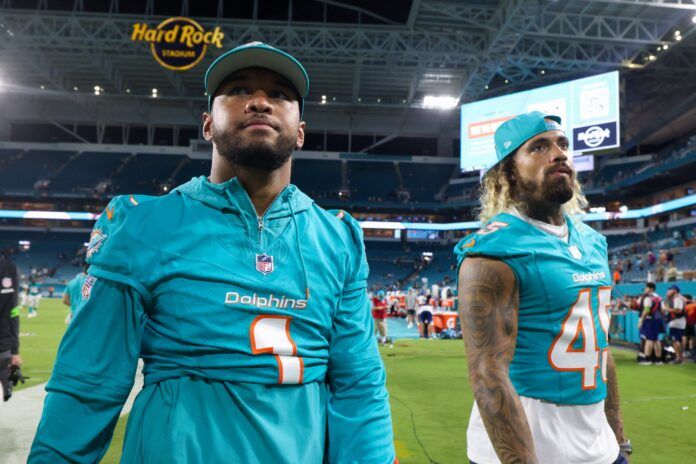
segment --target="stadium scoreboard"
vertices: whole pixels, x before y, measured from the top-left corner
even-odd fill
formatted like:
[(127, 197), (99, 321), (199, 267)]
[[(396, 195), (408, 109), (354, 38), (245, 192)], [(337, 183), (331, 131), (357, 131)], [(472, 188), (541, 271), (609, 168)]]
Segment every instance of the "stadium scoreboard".
[(572, 152), (575, 156), (618, 147), (620, 142), (619, 74), (615, 71), (526, 91), (461, 105), (461, 145), (460, 166), (462, 171), (471, 171), (488, 169), (496, 160), (493, 136), (497, 128), (504, 122), (519, 114), (534, 111), (560, 116), (569, 139)]

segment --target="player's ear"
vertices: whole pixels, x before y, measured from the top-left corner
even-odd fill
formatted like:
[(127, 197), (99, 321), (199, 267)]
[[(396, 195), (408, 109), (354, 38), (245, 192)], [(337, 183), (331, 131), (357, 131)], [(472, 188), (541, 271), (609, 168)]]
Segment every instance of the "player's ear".
[(212, 138), (212, 109), (210, 113), (206, 112), (202, 113), (202, 135), (206, 141), (210, 141)]
[(305, 136), (305, 127), (306, 125), (304, 121), (300, 121), (298, 128), (297, 139), (295, 149), (298, 150), (302, 148), (304, 144)]

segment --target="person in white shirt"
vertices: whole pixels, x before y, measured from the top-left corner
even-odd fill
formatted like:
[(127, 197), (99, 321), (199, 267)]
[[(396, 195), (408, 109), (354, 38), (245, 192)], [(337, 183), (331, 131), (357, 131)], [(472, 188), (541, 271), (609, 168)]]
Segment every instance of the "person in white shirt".
[(418, 306), (417, 313), (419, 321), (421, 325), (421, 334), (422, 338), (428, 339), (429, 337), (430, 331), (429, 327), (432, 322), (433, 318), (433, 306), (429, 304), (429, 299), (424, 295), (420, 295), (418, 298)]
[(418, 297), (417, 292), (414, 288), (410, 287), (405, 297), (405, 301), (407, 313), (407, 328), (412, 328), (416, 322), (416, 309)]
[(683, 363), (683, 348), (686, 344), (685, 330), (686, 328), (686, 313), (685, 315), (686, 299), (680, 293), (680, 288), (676, 285), (671, 285), (668, 290), (666, 299), (663, 302), (662, 309), (669, 317), (669, 334), (673, 339), (673, 343), (676, 354), (675, 363), (679, 364)]

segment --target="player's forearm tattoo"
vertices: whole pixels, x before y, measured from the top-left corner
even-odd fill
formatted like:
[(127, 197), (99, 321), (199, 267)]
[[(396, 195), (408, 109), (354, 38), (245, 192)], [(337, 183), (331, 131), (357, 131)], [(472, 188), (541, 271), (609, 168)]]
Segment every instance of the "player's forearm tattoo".
[(460, 314), (468, 360), (469, 375), (476, 401), (486, 429), (498, 456), (502, 463), (537, 463), (530, 429), (522, 405), (509, 377), (509, 366), (514, 354), (516, 338), (519, 294), (516, 280), (512, 272), (504, 263), (482, 258), (469, 258), (461, 265), (459, 278)]
[(609, 352), (607, 359), (607, 396), (605, 400), (605, 412), (607, 420), (615, 435), (618, 442), (623, 443), (627, 440), (624, 433), (623, 424), (620, 407), (620, 402), (615, 364), (613, 357)]

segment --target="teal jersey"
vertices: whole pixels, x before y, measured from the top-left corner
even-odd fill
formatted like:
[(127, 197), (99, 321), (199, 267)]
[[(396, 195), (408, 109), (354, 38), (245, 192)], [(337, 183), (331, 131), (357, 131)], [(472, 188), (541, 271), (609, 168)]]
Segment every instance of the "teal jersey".
[(476, 233), (462, 239), (455, 248), (460, 264), (466, 257), (483, 256), (502, 260), (512, 269), (519, 286), (518, 331), (514, 356), (510, 366), (510, 378), (518, 394), (555, 403), (576, 405), (597, 403), (606, 397), (606, 362), (608, 353), (609, 309), (611, 298), (611, 278), (608, 265), (606, 239), (600, 234), (581, 222), (565, 217), (569, 230), (569, 243), (541, 231), (518, 217), (502, 212), (490, 220)]
[(82, 273), (77, 274), (74, 278), (67, 283), (64, 293), (69, 296), (70, 304), (70, 310), (74, 314), (80, 303), (83, 301), (82, 290), (83, 285), (87, 276), (84, 272), (80, 272)]
[(116, 420), (132, 384), (138, 357), (144, 360), (144, 388), (136, 399), (127, 424), (122, 463), (152, 462), (337, 463), (350, 462), (393, 463), (395, 456), (384, 367), (376, 346), (366, 288), (368, 269), (359, 224), (346, 213), (324, 211), (294, 186), (288, 185), (260, 219), (244, 189), (236, 179), (214, 185), (201, 176), (162, 197), (116, 197), (95, 225), (87, 252), (91, 284), (86, 297), (61, 344), (29, 462), (96, 462), (106, 449)]

